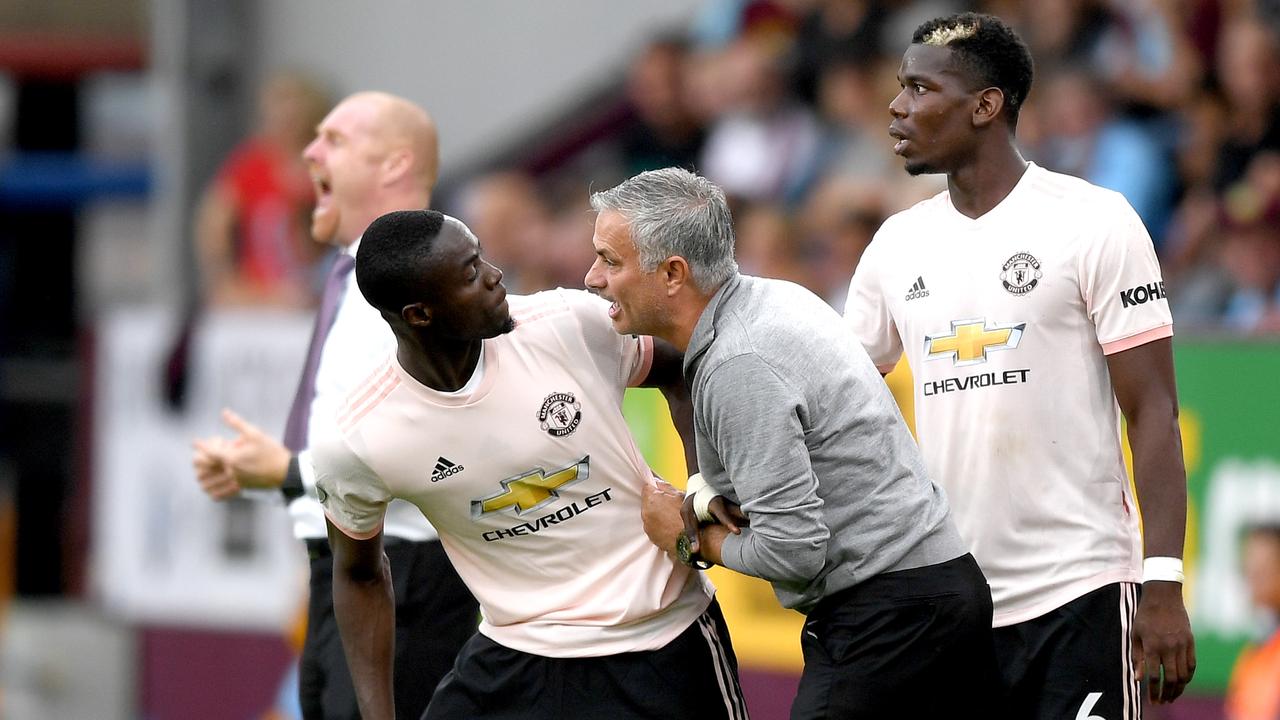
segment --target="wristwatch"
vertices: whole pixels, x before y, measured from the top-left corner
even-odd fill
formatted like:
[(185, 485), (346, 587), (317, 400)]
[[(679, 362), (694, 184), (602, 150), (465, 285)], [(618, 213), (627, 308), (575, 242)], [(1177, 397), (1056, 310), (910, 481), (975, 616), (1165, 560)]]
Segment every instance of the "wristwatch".
[(677, 559), (682, 563), (693, 568), (703, 570), (711, 568), (712, 564), (706, 561), (698, 554), (692, 551), (692, 540), (686, 531), (681, 531), (677, 537), (676, 546)]

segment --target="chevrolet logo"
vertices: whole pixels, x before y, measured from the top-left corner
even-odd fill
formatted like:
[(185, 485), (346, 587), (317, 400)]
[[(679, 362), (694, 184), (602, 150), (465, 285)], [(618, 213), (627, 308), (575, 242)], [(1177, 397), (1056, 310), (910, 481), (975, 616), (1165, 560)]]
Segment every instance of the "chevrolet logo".
[(589, 455), (572, 465), (546, 474), (542, 468), (537, 468), (522, 474), (501, 481), (503, 491), (471, 502), (471, 516), (475, 519), (513, 507), (519, 516), (543, 506), (560, 497), (557, 490), (589, 478)]
[(989, 351), (1012, 349), (1017, 347), (1027, 324), (995, 325), (988, 329), (983, 318), (969, 320), (951, 321), (952, 333), (948, 335), (925, 336), (926, 361), (950, 357), (956, 366), (970, 365), (985, 362)]

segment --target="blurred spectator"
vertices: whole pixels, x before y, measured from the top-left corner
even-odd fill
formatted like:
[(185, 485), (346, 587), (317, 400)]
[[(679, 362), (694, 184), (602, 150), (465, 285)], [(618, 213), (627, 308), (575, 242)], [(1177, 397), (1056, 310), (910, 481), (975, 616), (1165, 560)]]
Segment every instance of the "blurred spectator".
[(884, 188), (878, 184), (852, 181), (838, 175), (826, 179), (810, 196), (801, 215), (801, 229), (806, 260), (810, 267), (808, 287), (834, 307), (843, 309), (850, 279), (861, 256), (885, 217)]
[(1254, 155), (1263, 150), (1280, 150), (1280, 76), (1277, 72), (1280, 62), (1275, 35), (1254, 20), (1236, 19), (1225, 26), (1219, 48), (1217, 75), (1226, 103), (1227, 128), (1219, 151), (1214, 183), (1215, 190), (1221, 191), (1240, 178)]
[(1251, 165), (1246, 180), (1230, 189), (1224, 200), (1223, 211), (1226, 229), (1222, 252), (1222, 262), (1233, 282), (1233, 289), (1223, 314), (1223, 324), (1229, 328), (1245, 333), (1280, 332), (1280, 154), (1266, 154), (1258, 157)]
[(551, 222), (544, 249), (541, 253), (544, 288), (562, 287), (566, 288), (583, 289), (585, 271), (594, 261), (595, 255), (592, 243), (595, 215), (591, 210), (589, 201), (590, 189), (579, 177), (565, 178), (550, 191)]
[(791, 218), (783, 209), (775, 205), (759, 204), (746, 206), (738, 212), (735, 221), (735, 255), (741, 271), (747, 274), (785, 280), (808, 286), (813, 284), (802, 261)]
[[(741, 257), (757, 273), (796, 280), (840, 307), (855, 263), (883, 218), (945, 189), (941, 176), (908, 176), (890, 150), (888, 103), (898, 91), (897, 59), (918, 23), (974, 4), (942, 0), (706, 0), (688, 45), (667, 35), (655, 36), (629, 67), (625, 91), (639, 124), (610, 138), (609, 151), (594, 158), (585, 152), (535, 177), (502, 172), (472, 180), (458, 215), (472, 226), (521, 292), (581, 282), (572, 266), (583, 261), (588, 233), (581, 217), (586, 189), (656, 165), (691, 167), (723, 186), (736, 206)], [(1175, 316), (1181, 326), (1227, 326), (1252, 334), (1280, 328), (1270, 226), (1280, 223), (1262, 201), (1253, 202), (1256, 219), (1250, 221), (1240, 198), (1266, 196), (1269, 173), (1264, 155), (1280, 142), (1280, 58), (1272, 17), (1280, 17), (1280, 0), (987, 0), (977, 5), (1014, 23), (1031, 43), (1040, 80), (1020, 118), (1018, 140), (1028, 158), (1123, 193), (1143, 219), (1163, 259)]]
[(821, 135), (819, 125), (812, 111), (790, 98), (780, 64), (779, 50), (764, 42), (745, 38), (734, 42), (725, 52), (725, 79), (729, 110), (713, 124), (701, 164), (702, 174), (722, 187), (727, 194), (748, 200), (783, 202), (790, 205), (800, 200), (815, 177)]
[(1232, 674), (1226, 698), (1225, 720), (1274, 720), (1280, 716), (1280, 630), (1276, 629), (1280, 614), (1280, 524), (1251, 527), (1245, 537), (1243, 547), (1243, 572), (1253, 604), (1268, 616), (1269, 636), (1261, 644), (1246, 650), (1238, 660)]
[(686, 90), (688, 49), (684, 41), (674, 38), (661, 38), (649, 44), (631, 64), (627, 79), (627, 96), (638, 121), (623, 134), (621, 145), (626, 177), (647, 170), (675, 165), (692, 171), (705, 139), (705, 129), (686, 101), (688, 94)]
[(739, 38), (755, 34), (790, 34), (793, 30), (797, 17), (805, 13), (816, 0), (707, 0), (693, 23), (692, 32), (697, 45), (703, 50), (713, 50), (723, 48)]
[(881, 54), (881, 32), (888, 13), (881, 3), (874, 0), (823, 0), (800, 21), (791, 57), (792, 84), (798, 98), (812, 104), (816, 104), (819, 92), (819, 76), (838, 61), (848, 67), (850, 60), (866, 61)]
[(543, 258), (551, 225), (551, 215), (533, 179), (524, 173), (513, 171), (501, 171), (476, 178), (463, 190), (458, 217), (470, 227), (482, 244), (486, 256), (494, 265), (503, 269), (505, 284), (512, 293), (525, 294), (549, 288)]
[(1039, 101), (1043, 109), (1043, 130), (1047, 133), (1032, 156), (1046, 168), (1080, 177), (1098, 185), (1121, 193), (1137, 212), (1156, 242), (1157, 251), (1173, 204), (1177, 183), (1172, 160), (1163, 143), (1138, 121), (1117, 115), (1098, 79), (1084, 69), (1066, 68), (1043, 80), (1044, 93)]
[(234, 150), (204, 194), (197, 212), (195, 231), (206, 303), (215, 306), (266, 305), (303, 308), (315, 304), (318, 279), (313, 271), (323, 247), (308, 238), (309, 216), (314, 200), (310, 179), (301, 155), (331, 102), (315, 82), (299, 74), (282, 71), (268, 78), (260, 91), (255, 133)]
[(821, 151), (822, 173), (873, 182), (882, 178), (903, 174), (887, 140), (887, 105), (897, 90), (896, 80), (885, 90), (883, 79), (896, 77), (896, 68), (884, 60), (836, 56), (830, 59), (820, 72), (818, 86), (819, 111), (824, 125), (824, 146)]
[(1151, 112), (1169, 110), (1187, 101), (1194, 91), (1203, 70), (1193, 43), (1184, 28), (1185, 6), (1178, 0), (1107, 0), (1105, 11), (1109, 18), (1099, 38), (1091, 70), (1106, 81), (1120, 108), (1131, 114), (1145, 115)]
[(1021, 31), (1032, 51), (1037, 68), (1066, 65), (1091, 67), (1100, 62), (1102, 40), (1114, 19), (1101, 0), (1038, 0), (1034, 3), (1022, 3)]

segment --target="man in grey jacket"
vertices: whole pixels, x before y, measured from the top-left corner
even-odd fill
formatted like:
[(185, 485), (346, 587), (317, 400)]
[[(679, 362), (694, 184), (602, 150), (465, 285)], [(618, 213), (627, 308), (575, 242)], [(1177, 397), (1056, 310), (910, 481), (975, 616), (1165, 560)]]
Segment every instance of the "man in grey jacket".
[(965, 706), (975, 711), (988, 707), (995, 673), (990, 628), (992, 605), (985, 579), (959, 537), (942, 490), (929, 479), (919, 452), (876, 368), (833, 309), (807, 290), (787, 282), (740, 275), (734, 262), (732, 221), (723, 193), (709, 181), (680, 169), (670, 168), (641, 174), (590, 199), (597, 215), (593, 244), (597, 255), (585, 284), (613, 303), (608, 311), (616, 332), (661, 337), (685, 352), (684, 371), (692, 393), (698, 464), (709, 493), (719, 495), (717, 521), (689, 530), (681, 516), (682, 494), (659, 482), (645, 496), (645, 529), (655, 544), (690, 564), (716, 563), (771, 582), (782, 604), (808, 615), (801, 640), (806, 664), (791, 718), (935, 717)]

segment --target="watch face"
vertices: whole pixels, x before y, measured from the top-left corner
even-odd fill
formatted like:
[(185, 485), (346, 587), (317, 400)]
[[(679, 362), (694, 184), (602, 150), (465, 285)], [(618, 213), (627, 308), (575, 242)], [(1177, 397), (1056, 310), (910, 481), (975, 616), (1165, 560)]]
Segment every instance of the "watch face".
[(687, 565), (691, 565), (692, 561), (691, 545), (691, 541), (689, 537), (686, 533), (682, 532), (678, 535), (676, 545), (677, 557), (680, 562)]

